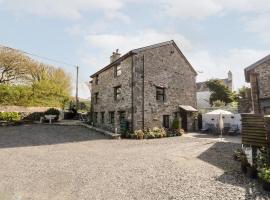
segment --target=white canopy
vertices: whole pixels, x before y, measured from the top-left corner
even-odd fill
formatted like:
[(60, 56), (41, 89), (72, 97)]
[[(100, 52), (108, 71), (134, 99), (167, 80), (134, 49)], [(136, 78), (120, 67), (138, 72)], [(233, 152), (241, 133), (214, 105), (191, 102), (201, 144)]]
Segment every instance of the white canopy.
[(212, 111), (205, 114), (213, 114), (218, 115), (223, 114), (221, 115), (234, 114), (231, 112), (219, 109)]

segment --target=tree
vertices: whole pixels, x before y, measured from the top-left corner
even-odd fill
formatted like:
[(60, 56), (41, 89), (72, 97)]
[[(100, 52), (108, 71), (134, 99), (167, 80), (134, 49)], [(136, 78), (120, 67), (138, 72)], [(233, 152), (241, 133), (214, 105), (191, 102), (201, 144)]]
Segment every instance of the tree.
[(223, 101), (217, 100), (213, 102), (213, 107), (218, 108), (225, 107), (225, 103)]
[(26, 78), (28, 70), (28, 67), (31, 62), (31, 61), (28, 57), (17, 51), (7, 48), (0, 48), (0, 84), (3, 83), (5, 84), (14, 82), (18, 82), (22, 81)]
[(251, 89), (249, 87), (243, 86), (240, 88), (239, 87), (238, 93), (238, 97), (242, 99), (245, 99), (250, 98), (251, 94)]
[(215, 79), (214, 79), (207, 81), (206, 84), (210, 91), (211, 92), (210, 99), (209, 98), (211, 106), (213, 106), (213, 102), (219, 100), (225, 103), (225, 105), (226, 105), (234, 101), (235, 101), (236, 97), (235, 93), (231, 92), (227, 86), (223, 84), (221, 80)]

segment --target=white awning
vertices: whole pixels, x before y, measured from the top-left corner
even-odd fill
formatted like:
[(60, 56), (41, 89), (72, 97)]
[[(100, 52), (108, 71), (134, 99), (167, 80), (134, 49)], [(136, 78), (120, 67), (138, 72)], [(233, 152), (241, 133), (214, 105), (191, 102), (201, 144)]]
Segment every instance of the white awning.
[(197, 110), (191, 106), (187, 105), (179, 105), (179, 107), (186, 111), (193, 112), (197, 112)]

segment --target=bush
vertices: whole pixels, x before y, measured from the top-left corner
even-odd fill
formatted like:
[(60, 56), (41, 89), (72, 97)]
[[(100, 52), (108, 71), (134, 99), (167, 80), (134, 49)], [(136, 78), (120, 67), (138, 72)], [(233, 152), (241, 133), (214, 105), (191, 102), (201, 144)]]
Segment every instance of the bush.
[(60, 111), (57, 109), (53, 108), (49, 108), (48, 110), (43, 113), (46, 115), (54, 115), (59, 116), (60, 115)]
[(141, 130), (136, 130), (134, 133), (135, 138), (138, 139), (143, 139), (144, 137), (144, 132)]
[(270, 168), (262, 168), (261, 170), (260, 168), (259, 177), (264, 181), (270, 183)]
[(5, 121), (16, 121), (20, 120), (20, 115), (16, 112), (0, 112), (0, 120)]
[(180, 129), (180, 125), (179, 118), (174, 118), (173, 122), (172, 123), (172, 129)]

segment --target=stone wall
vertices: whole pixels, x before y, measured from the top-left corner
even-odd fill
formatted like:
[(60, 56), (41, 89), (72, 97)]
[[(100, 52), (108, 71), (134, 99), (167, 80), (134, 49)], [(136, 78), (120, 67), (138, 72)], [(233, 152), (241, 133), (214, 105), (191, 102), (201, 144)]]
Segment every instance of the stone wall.
[(254, 113), (270, 114), (270, 61), (266, 61), (259, 66), (255, 68), (253, 72), (250, 73), (250, 80), (252, 93), (252, 97), (253, 109), (256, 112)]
[[(142, 51), (125, 59), (121, 63), (122, 74), (118, 77), (114, 77), (114, 66), (100, 73), (98, 77), (99, 80), (97, 85), (94, 77), (91, 85), (92, 91), (91, 90), (92, 113), (98, 113), (98, 117), (95, 125), (102, 128), (112, 130), (119, 129), (119, 116), (118, 111), (125, 111), (127, 120), (129, 121), (134, 130), (146, 128), (161, 127), (163, 120), (163, 115), (170, 115), (170, 120), (173, 121), (174, 112), (179, 112), (179, 105), (189, 105), (196, 108), (196, 73), (190, 67), (184, 58), (179, 53), (172, 43), (165, 46), (150, 49)], [(166, 98), (165, 102), (157, 102), (156, 97), (156, 86), (161, 86), (166, 88)], [(114, 99), (114, 87), (119, 86), (123, 87), (120, 100), (116, 102)], [(109, 124), (109, 112), (115, 111), (115, 124)], [(94, 97), (96, 92), (99, 92), (99, 101), (95, 105)], [(101, 123), (101, 112), (105, 112), (105, 119), (104, 124)], [(192, 124), (189, 118), (188, 120), (189, 124)]]
[[(42, 114), (51, 107), (32, 107), (14, 106), (0, 106), (0, 112), (17, 112), (21, 114), (22, 119), (27, 120), (31, 120), (35, 121), (40, 119), (40, 117), (44, 115)], [(60, 108), (56, 108), (56, 109), (61, 110)]]
[[(189, 105), (196, 108), (196, 74), (190, 67), (184, 58), (180, 55), (173, 44), (151, 49), (140, 53), (135, 58), (134, 66), (136, 73), (134, 92), (134, 104), (136, 107), (134, 115), (134, 126), (136, 130), (142, 128), (142, 111), (143, 107), (142, 102), (142, 94), (144, 94), (144, 128), (161, 127), (163, 123), (163, 115), (169, 115), (171, 123), (174, 116), (174, 112), (179, 112), (179, 105)], [(160, 102), (156, 100), (156, 86), (160, 86), (165, 88), (165, 93), (166, 95), (165, 102)], [(144, 90), (142, 87), (144, 82)]]
[[(98, 117), (97, 122), (95, 126), (114, 131), (117, 127), (119, 131), (119, 116), (118, 111), (126, 111), (126, 119), (131, 122), (131, 61), (132, 57), (130, 57), (120, 62), (122, 75), (115, 77), (114, 72), (114, 67), (112, 67), (101, 73), (100, 73), (98, 78), (99, 80), (96, 86), (95, 79), (96, 77), (93, 79), (91, 87), (92, 89), (91, 94), (92, 92), (91, 98), (92, 108), (93, 108), (92, 112), (98, 112)], [(121, 97), (119, 101), (114, 101), (114, 87), (119, 86), (121, 85)], [(109, 113), (113, 111), (115, 112), (115, 124), (110, 124)], [(94, 94), (99, 91), (99, 100), (97, 104), (95, 104), (94, 99)], [(101, 123), (101, 112), (105, 112), (104, 117), (104, 124)]]

